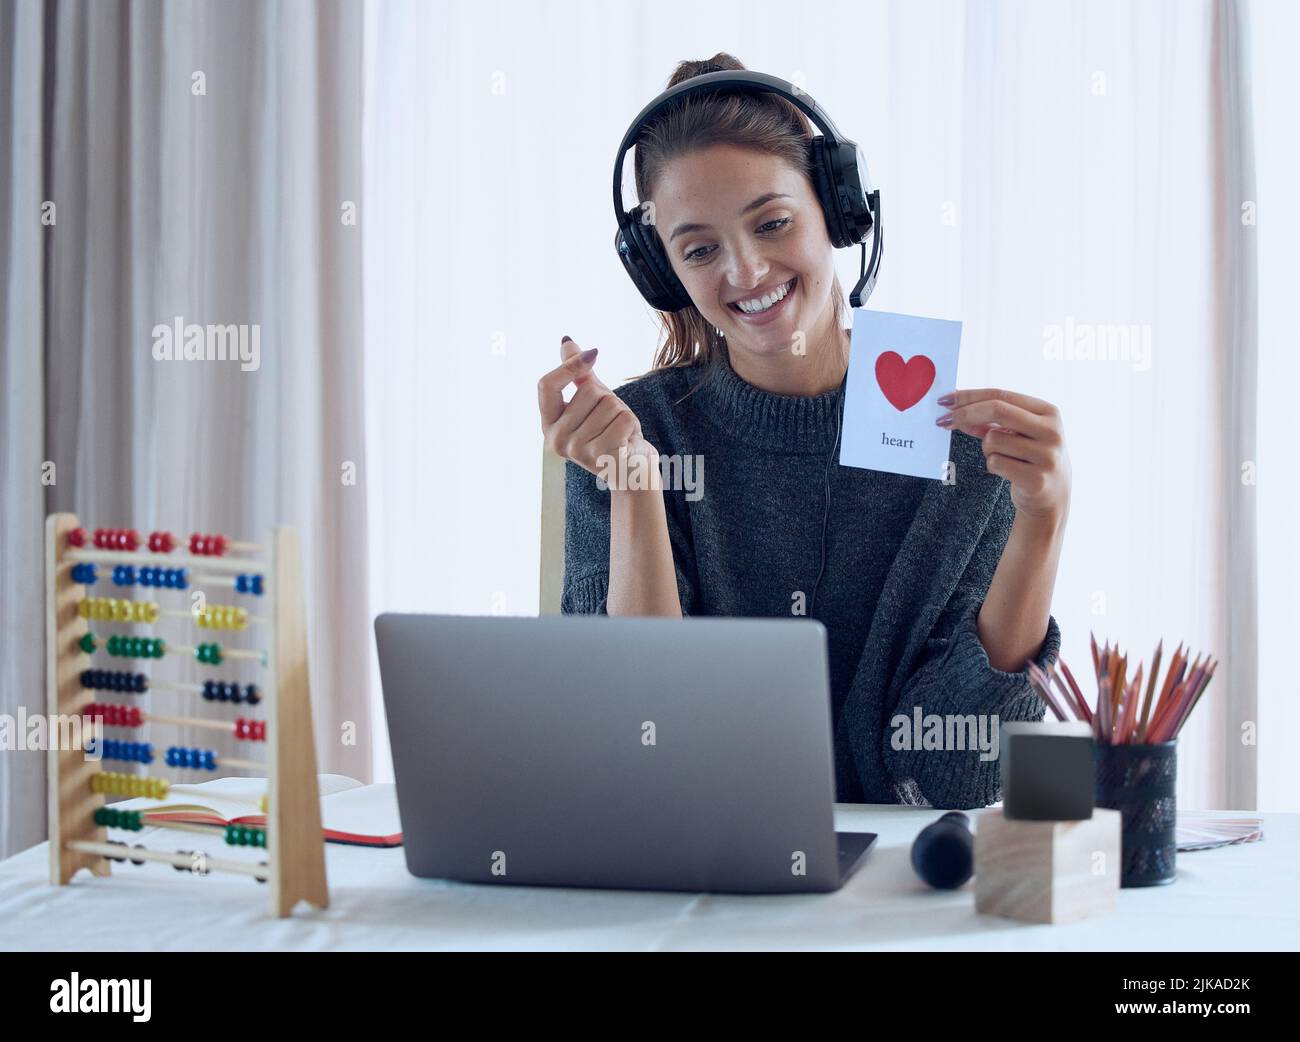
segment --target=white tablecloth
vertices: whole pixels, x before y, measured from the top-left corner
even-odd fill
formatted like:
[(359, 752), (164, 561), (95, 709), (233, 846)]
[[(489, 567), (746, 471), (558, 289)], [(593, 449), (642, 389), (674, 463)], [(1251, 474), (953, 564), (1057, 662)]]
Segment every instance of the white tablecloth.
[[(880, 838), (849, 882), (837, 893), (793, 896), (733, 896), (465, 884), (413, 878), (406, 870), (403, 850), (326, 845), (331, 905), (321, 912), (301, 903), (291, 920), (270, 917), (266, 885), (220, 874), (195, 879), (163, 865), (114, 865), (111, 878), (81, 872), (68, 887), (49, 886), (46, 843), (0, 862), (0, 950), (83, 950), (746, 949), (1028, 950), (1297, 950), (1300, 938), (1300, 814), (1264, 814), (1263, 841), (1178, 856), (1178, 880), (1170, 886), (1121, 890), (1116, 913), (1063, 926), (1026, 924), (975, 914), (973, 881), (956, 891), (934, 892), (917, 879), (909, 864), (910, 843), (939, 812), (887, 806), (837, 805), (836, 828), (879, 832)], [(160, 849), (223, 849), (216, 837), (152, 831), (145, 844)]]

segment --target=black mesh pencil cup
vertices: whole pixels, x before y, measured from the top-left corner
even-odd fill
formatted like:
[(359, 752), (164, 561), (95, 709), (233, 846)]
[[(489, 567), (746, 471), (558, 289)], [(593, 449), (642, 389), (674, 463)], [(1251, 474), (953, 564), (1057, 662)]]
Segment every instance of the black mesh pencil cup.
[(1168, 884), (1174, 881), (1176, 869), (1176, 739), (1156, 745), (1098, 744), (1095, 751), (1096, 770), (1095, 805), (1120, 811), (1122, 820), (1122, 888)]

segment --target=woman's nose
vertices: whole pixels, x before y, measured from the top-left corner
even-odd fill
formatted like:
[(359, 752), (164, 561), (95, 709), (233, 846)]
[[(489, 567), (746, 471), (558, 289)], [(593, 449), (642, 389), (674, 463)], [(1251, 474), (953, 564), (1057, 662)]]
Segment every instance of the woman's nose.
[(732, 254), (732, 260), (727, 273), (728, 280), (732, 288), (739, 292), (760, 286), (770, 268), (759, 254), (739, 251)]

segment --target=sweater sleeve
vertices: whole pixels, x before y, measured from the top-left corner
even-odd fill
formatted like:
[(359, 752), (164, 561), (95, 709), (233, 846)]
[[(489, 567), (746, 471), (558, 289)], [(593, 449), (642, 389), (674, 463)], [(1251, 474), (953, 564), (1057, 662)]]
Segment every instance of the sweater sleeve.
[[(561, 614), (607, 614), (610, 548), (610, 491), (599, 488), (596, 476), (571, 461), (566, 461), (565, 556)], [(672, 491), (664, 490), (667, 523), (674, 560), (680, 602), (684, 616), (697, 613), (696, 588), (690, 538), (677, 513)]]
[[(993, 735), (1001, 722), (1042, 720), (1046, 708), (1030, 685), (1028, 671), (1006, 672), (992, 666), (977, 631), (977, 618), (1009, 536), (1014, 515), (1009, 483), (1003, 478), (995, 507), (966, 570), (936, 622), (914, 669), (908, 676), (887, 719), (883, 737), (885, 763), (906, 802), (920, 802), (918, 796), (936, 808), (959, 809), (985, 807), (1001, 799), (999, 758), (987, 759), (975, 742), (944, 741), (941, 749), (926, 749), (922, 740), (905, 741), (902, 732), (918, 740), (914, 726), (919, 708), (921, 720), (933, 714), (945, 719), (944, 733), (971, 735), (970, 723), (949, 732), (946, 717), (974, 718), (977, 734)], [(1058, 658), (1061, 636), (1057, 620), (1050, 615), (1036, 664), (1045, 669)]]

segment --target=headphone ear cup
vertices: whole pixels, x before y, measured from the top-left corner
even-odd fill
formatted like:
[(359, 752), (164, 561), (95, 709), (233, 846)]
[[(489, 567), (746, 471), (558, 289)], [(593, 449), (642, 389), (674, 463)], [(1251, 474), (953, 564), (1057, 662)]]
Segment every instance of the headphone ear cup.
[(814, 190), (822, 206), (831, 243), (834, 248), (842, 248), (854, 244), (849, 236), (840, 206), (840, 200), (830, 177), (831, 163), (824, 136), (814, 136), (808, 140), (808, 154), (810, 174)]
[(659, 235), (655, 233), (654, 226), (637, 222), (635, 234), (640, 238), (641, 253), (649, 262), (655, 273), (655, 279), (660, 288), (659, 301), (653, 306), (660, 311), (676, 312), (690, 307), (690, 296), (672, 268), (659, 243)]
[(639, 208), (628, 211), (625, 227), (615, 239), (625, 267), (645, 299), (658, 311), (675, 312), (691, 305), (691, 300), (663, 253), (652, 225), (641, 223)]

